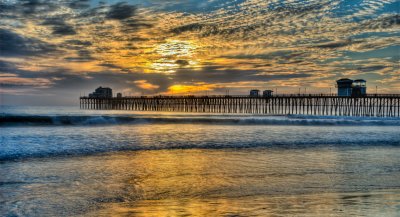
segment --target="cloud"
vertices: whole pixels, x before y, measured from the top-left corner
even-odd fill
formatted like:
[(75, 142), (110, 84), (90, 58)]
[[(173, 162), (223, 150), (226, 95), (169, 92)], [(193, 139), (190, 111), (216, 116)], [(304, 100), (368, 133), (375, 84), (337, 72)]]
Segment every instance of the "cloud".
[(14, 77), (19, 76), (17, 74), (9, 73), (0, 73), (0, 77)]
[(123, 25), (122, 30), (123, 32), (128, 31), (137, 31), (139, 29), (145, 28), (149, 28), (153, 27), (153, 24), (147, 21), (134, 19), (128, 19), (130, 20), (126, 20), (122, 21)]
[(12, 31), (4, 29), (0, 29), (0, 56), (8, 56), (41, 55), (48, 53), (55, 50), (55, 46), (51, 44), (47, 43), (35, 38), (30, 38), (24, 37)]
[(56, 17), (54, 18), (49, 18), (42, 22), (42, 25), (45, 25), (52, 26), (52, 33), (55, 35), (62, 35), (60, 36), (67, 35), (73, 35), (77, 34), (77, 33), (74, 28), (74, 27), (66, 23), (65, 22), (63, 17)]
[(137, 7), (123, 2), (121, 2), (111, 6), (106, 16), (106, 18), (110, 19), (123, 20), (132, 17), (136, 15)]
[(53, 83), (50, 79), (44, 78), (29, 78), (19, 77), (14, 74), (2, 74), (5, 76), (0, 76), (0, 86), (3, 88), (9, 88), (28, 87), (33, 87), (46, 88), (53, 84)]
[(189, 65), (189, 61), (180, 59), (179, 59), (174, 62), (181, 66), (185, 66)]
[(68, 6), (74, 9), (84, 9), (90, 7), (90, 1), (88, 0), (73, 0), (68, 3)]
[(133, 83), (138, 87), (145, 90), (155, 90), (161, 87), (158, 85), (152, 84), (150, 83), (146, 80), (138, 80), (133, 82), (131, 83)]
[(386, 68), (389, 66), (383, 65), (372, 65), (374, 66), (368, 66), (360, 67), (357, 69), (363, 72), (365, 72), (378, 71)]
[(70, 45), (83, 46), (91, 46), (92, 44), (92, 42), (83, 40), (71, 39), (69, 40), (64, 41), (66, 45)]
[(13, 63), (6, 61), (4, 61), (0, 60), (0, 72), (10, 72), (11, 69), (15, 69), (15, 65)]
[[(28, 90), (39, 90), (41, 86), (29, 86), (29, 80), (33, 83), (36, 78), (49, 80), (45, 94), (64, 94), (75, 98), (77, 90), (91, 90), (99, 85), (106, 85), (118, 90), (130, 89), (137, 94), (147, 90), (152, 93), (179, 89), (192, 91), (196, 89), (217, 92), (227, 87), (240, 94), (253, 87), (263, 88), (263, 85), (290, 88), (302, 86), (324, 88), (341, 76), (350, 75), (367, 79), (372, 86), (374, 82), (391, 81), (398, 73), (398, 33), (399, 19), (394, 0), (377, 1), (367, 0), (362, 4), (355, 4), (351, 1), (283, 0), (270, 1), (256, 0), (234, 1), (143, 1), (137, 5), (127, 2), (114, 1), (64, 0), (47, 1), (43, 0), (0, 1), (0, 73), (9, 80), (8, 89), (21, 90), (24, 82)], [(19, 81), (21, 85), (11, 85), (10, 81)], [(395, 82), (387, 83), (389, 89), (395, 86)]]
[(398, 14), (390, 14), (392, 15), (387, 15), (381, 16), (375, 19), (371, 20), (364, 21), (362, 22), (360, 27), (362, 28), (375, 29), (383, 29), (399, 27), (400, 25), (400, 15)]
[(192, 24), (187, 24), (175, 27), (170, 30), (170, 32), (177, 34), (179, 34), (185, 32), (202, 31), (202, 30), (208, 28), (206, 29), (212, 28), (215, 32), (216, 30), (216, 25), (209, 25), (197, 23), (190, 23)]
[(43, 0), (23, 0), (18, 5), (24, 14), (30, 14), (43, 13), (48, 12), (54, 10), (57, 6), (54, 4), (47, 2), (49, 1)]
[(75, 35), (76, 33), (76, 32), (72, 26), (68, 25), (57, 25), (59, 26), (54, 26), (53, 29), (53, 34), (58, 35)]
[(88, 50), (82, 49), (81, 50), (77, 50), (77, 57), (65, 57), (64, 59), (68, 61), (75, 62), (86, 62), (95, 60), (96, 59), (92, 57), (90, 52)]
[(341, 40), (343, 41), (336, 41), (324, 43), (315, 45), (314, 47), (319, 48), (323, 48), (332, 49), (345, 47), (353, 44), (360, 43), (361, 43), (360, 39), (359, 41), (345, 40)]
[(199, 82), (192, 85), (178, 84), (173, 85), (169, 87), (168, 86), (168, 91), (167, 91), (162, 94), (180, 94), (178, 95), (185, 94), (191, 94), (200, 93), (206, 91), (212, 91), (215, 89), (220, 88), (222, 87), (216, 84), (207, 84), (203, 82)]

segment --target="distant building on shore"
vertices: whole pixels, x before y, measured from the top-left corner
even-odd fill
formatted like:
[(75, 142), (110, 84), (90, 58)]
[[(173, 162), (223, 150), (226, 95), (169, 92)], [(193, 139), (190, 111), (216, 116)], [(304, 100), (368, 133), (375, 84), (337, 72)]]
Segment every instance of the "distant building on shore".
[(338, 80), (337, 79), (338, 96), (362, 96), (366, 95), (366, 80), (360, 79), (352, 80), (347, 78), (343, 78)]
[(93, 93), (89, 94), (89, 97), (92, 98), (112, 98), (112, 89), (108, 87), (101, 87), (101, 86), (96, 89), (95, 90)]

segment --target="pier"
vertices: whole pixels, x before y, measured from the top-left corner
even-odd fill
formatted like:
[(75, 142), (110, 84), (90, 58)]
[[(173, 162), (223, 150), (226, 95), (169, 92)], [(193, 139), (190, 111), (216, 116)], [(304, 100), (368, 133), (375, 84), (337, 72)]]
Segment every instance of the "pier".
[(80, 109), (108, 110), (122, 110), (145, 111), (176, 112), (211, 113), (261, 114), (280, 115), (310, 115), (333, 116), (354, 116), (377, 117), (400, 117), (400, 94), (367, 94), (359, 97), (345, 96), (339, 96), (331, 94), (283, 94), (266, 97), (262, 96), (233, 96), (229, 95), (197, 96), (190, 95), (186, 96), (134, 96), (101, 98), (97, 97), (80, 97)]

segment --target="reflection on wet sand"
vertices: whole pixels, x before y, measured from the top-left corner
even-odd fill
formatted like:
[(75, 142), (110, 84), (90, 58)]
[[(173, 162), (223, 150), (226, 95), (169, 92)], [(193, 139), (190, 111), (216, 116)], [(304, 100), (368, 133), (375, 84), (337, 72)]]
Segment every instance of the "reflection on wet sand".
[[(125, 183), (135, 189), (141, 189), (141, 200), (127, 200), (121, 203), (105, 203), (104, 208), (95, 213), (105, 215), (122, 215), (133, 214), (137, 216), (201, 216), (220, 215), (224, 216), (295, 215), (314, 215), (321, 216), (331, 213), (347, 215), (395, 214), (396, 210), (395, 203), (399, 201), (400, 191), (381, 191), (379, 184), (379, 177), (366, 178), (359, 174), (352, 176), (357, 166), (348, 164), (348, 159), (339, 152), (332, 150), (270, 150), (257, 149), (244, 151), (226, 150), (222, 151), (216, 150), (186, 150), (147, 152), (142, 152), (137, 156), (125, 161), (111, 161), (119, 164), (112, 167), (125, 168), (130, 167), (121, 165), (130, 161), (137, 172), (142, 171), (141, 177), (128, 175)], [(367, 157), (373, 155), (380, 156), (381, 151), (376, 150), (371, 153), (366, 153)], [(354, 192), (353, 186), (358, 185), (359, 190), (364, 188), (365, 192)], [(386, 184), (395, 184), (397, 180), (386, 180)], [(358, 164), (363, 162), (354, 162)]]
[[(115, 216), (127, 216), (131, 215), (138, 216), (294, 216), (393, 216), (400, 210), (395, 208), (399, 198), (399, 192), (376, 192), (371, 194), (345, 193), (331, 193), (296, 195), (272, 196), (264, 195), (235, 198), (219, 198), (201, 199), (199, 198), (151, 200), (123, 203), (115, 203), (107, 204), (106, 208), (96, 212), (96, 215)], [(382, 201), (387, 201), (389, 204), (382, 204)], [(350, 200), (345, 199), (349, 197), (354, 198)]]
[(399, 171), (386, 170), (399, 160), (399, 154), (395, 147), (372, 148), (344, 150), (326, 147), (322, 148), (289, 150), (259, 148), (238, 150), (232, 149), (212, 150), (202, 149), (117, 152), (102, 155), (66, 158), (52, 158), (4, 163), (0, 170), (3, 174), (9, 172), (0, 188), (4, 196), (10, 199), (3, 203), (8, 207), (24, 201), (24, 206), (16, 206), (16, 213), (25, 214), (40, 213), (44, 215), (68, 216), (72, 215), (107, 216), (189, 216), (268, 216), (293, 215), (300, 216), (353, 215), (357, 216), (368, 215), (395, 215), (399, 210), (400, 193), (398, 189)]

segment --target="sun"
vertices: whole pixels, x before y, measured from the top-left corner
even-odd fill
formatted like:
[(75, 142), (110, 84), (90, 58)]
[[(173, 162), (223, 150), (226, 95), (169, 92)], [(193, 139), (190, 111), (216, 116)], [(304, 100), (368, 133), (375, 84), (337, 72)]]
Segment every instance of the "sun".
[(196, 56), (197, 51), (199, 47), (194, 43), (190, 41), (174, 40), (170, 40), (165, 43), (159, 44), (154, 50), (155, 57), (153, 61), (150, 62), (149, 68), (150, 72), (156, 72), (169, 74), (171, 73), (175, 73), (178, 69), (183, 68), (194, 68), (198, 67), (199, 60)]
[(156, 47), (155, 52), (159, 54), (164, 57), (192, 57), (195, 52), (197, 48), (197, 47), (194, 43), (187, 41), (175, 40), (171, 40), (167, 42), (162, 44), (161, 44)]

